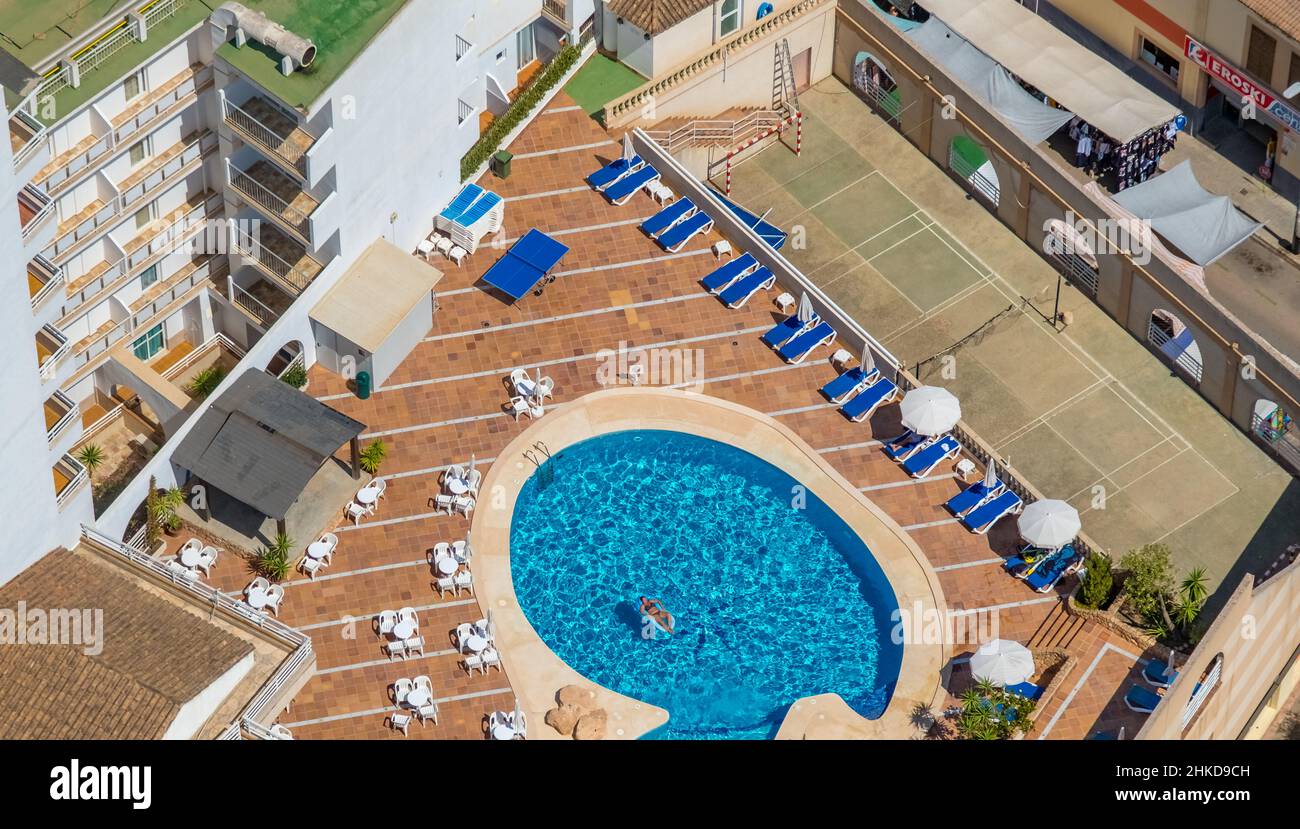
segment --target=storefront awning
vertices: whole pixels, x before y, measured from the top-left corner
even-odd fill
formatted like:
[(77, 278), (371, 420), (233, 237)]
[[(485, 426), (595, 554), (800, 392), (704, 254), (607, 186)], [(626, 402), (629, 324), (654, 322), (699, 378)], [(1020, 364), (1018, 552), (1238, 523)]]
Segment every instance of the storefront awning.
[(1251, 236), (1263, 224), (1251, 220), (1235, 208), (1230, 198), (1206, 191), (1196, 179), (1188, 160), (1165, 172), (1115, 195), (1114, 201), (1141, 219), (1149, 220), (1154, 231), (1165, 238), (1189, 258), (1203, 267), (1208, 266)]
[(985, 54), (1121, 144), (1129, 142), (1147, 130), (1165, 124), (1177, 116), (1180, 111), (1109, 63), (1013, 0), (924, 0), (923, 7)]

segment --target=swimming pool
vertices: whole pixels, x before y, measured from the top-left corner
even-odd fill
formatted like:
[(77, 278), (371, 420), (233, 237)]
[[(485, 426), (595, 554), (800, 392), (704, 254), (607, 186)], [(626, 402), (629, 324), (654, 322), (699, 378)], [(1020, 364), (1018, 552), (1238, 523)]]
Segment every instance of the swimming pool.
[[(841, 518), (784, 471), (739, 448), (674, 431), (641, 430), (611, 433), (569, 446), (544, 463), (525, 483), (516, 502), (511, 527), (511, 570), (516, 595), (527, 620), (556, 655), (592, 681), (669, 710), (670, 722), (648, 736), (681, 739), (759, 739), (773, 737), (790, 703), (804, 696), (834, 691), (863, 716), (876, 718), (884, 711), (898, 676), (903, 648), (889, 637), (896, 600), (893, 588), (866, 546)], [(676, 634), (646, 639), (635, 603), (641, 594), (660, 598), (676, 619)]]

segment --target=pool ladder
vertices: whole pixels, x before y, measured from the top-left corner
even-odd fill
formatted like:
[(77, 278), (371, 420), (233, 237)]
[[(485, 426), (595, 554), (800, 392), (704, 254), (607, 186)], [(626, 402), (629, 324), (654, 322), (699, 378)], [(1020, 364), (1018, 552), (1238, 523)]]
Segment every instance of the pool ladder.
[(553, 483), (555, 472), (554, 464), (543, 465), (545, 461), (552, 458), (552, 454), (544, 442), (538, 441), (522, 453), (530, 461), (540, 470), (538, 486), (541, 490)]

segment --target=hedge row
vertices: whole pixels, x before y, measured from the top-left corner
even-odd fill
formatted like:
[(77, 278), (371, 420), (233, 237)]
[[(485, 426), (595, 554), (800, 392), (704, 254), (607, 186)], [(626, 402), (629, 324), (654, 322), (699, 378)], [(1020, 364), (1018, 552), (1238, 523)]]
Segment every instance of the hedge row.
[(520, 124), (546, 94), (567, 72), (581, 56), (581, 50), (571, 44), (561, 49), (544, 70), (536, 75), (510, 105), (504, 113), (493, 121), (487, 130), (461, 160), (461, 180), (466, 180), (478, 170), (499, 148), (505, 137)]

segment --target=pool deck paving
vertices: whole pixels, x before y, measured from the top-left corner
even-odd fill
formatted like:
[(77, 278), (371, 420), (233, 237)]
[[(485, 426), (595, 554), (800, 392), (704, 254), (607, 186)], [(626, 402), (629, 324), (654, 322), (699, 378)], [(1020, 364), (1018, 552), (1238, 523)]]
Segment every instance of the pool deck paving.
[[(299, 738), (400, 738), (385, 727), (389, 685), (398, 677), (430, 675), (441, 710), (438, 725), (411, 725), (410, 739), (482, 739), (486, 713), (513, 708), (515, 662), (503, 647), (504, 671), (466, 677), (450, 639), (456, 625), (485, 615), (475, 596), (438, 596), (426, 556), (433, 543), (466, 537), (469, 520), (433, 513), (441, 469), (474, 458), (481, 469), (515, 460), (500, 455), (531, 423), (507, 415), (507, 376), (515, 367), (541, 371), (556, 381), (548, 413), (598, 389), (603, 349), (650, 346), (699, 350), (705, 371), (700, 392), (765, 413), (790, 429), (908, 533), (929, 559), (950, 610), (996, 612), (1002, 637), (1067, 650), (1077, 665), (1042, 711), (1030, 738), (1077, 739), (1122, 725), (1134, 735), (1142, 722), (1120, 702), (1146, 654), (1089, 620), (1066, 641), (1054, 641), (1048, 627), (1077, 581), (1071, 576), (1043, 595), (1005, 574), (1000, 563), (1019, 548), (1012, 520), (1004, 520), (985, 537), (968, 533), (942, 506), (962, 486), (947, 463), (925, 481), (914, 481), (880, 451), (878, 441), (901, 432), (896, 406), (884, 407), (869, 423), (851, 424), (817, 392), (836, 372), (824, 347), (799, 366), (788, 366), (758, 339), (782, 315), (771, 304), (781, 286), (732, 311), (704, 292), (697, 280), (717, 264), (708, 248), (717, 235), (697, 237), (676, 255), (666, 254), (636, 226), (658, 208), (643, 192), (616, 208), (584, 184), (584, 177), (618, 153), (608, 134), (561, 93), (510, 148), (517, 153), (510, 179), (481, 182), (507, 199), (503, 238), (515, 239), (532, 227), (557, 235), (572, 248), (542, 292), (510, 306), (475, 285), (498, 256), (493, 244), (484, 245), (460, 267), (439, 260), (438, 310), (428, 336), (368, 400), (358, 400), (340, 377), (313, 366), (309, 393), (368, 425), (362, 442), (382, 436), (389, 451), (380, 473), (389, 485), (376, 514), (355, 527), (340, 517), (335, 561), (313, 581), (296, 574), (289, 580), (280, 619), (312, 635), (319, 669), (280, 719)], [(859, 266), (888, 297), (863, 299), (861, 320), (872, 332), (900, 329), (890, 345), (929, 341), (942, 346), (969, 324), (952, 303), (925, 321), (915, 308), (947, 301), (966, 289), (974, 307), (994, 307), (1004, 301), (985, 295), (996, 281), (985, 272), (939, 291), (922, 283), (897, 290), (870, 265)], [(1033, 441), (1073, 423), (1086, 434), (1088, 418), (1066, 405), (1059, 413), (1075, 417), (1052, 423), (1053, 399), (1043, 396), (1005, 414), (1008, 399), (978, 393), (974, 382), (1018, 367), (995, 350), (980, 360), (963, 358), (953, 387), (963, 400), (967, 420), (993, 442)], [(417, 607), (427, 651), (424, 659), (388, 662), (370, 625), (375, 613), (404, 606)], [(1070, 342), (1057, 378), (1069, 399), (1126, 399), (1132, 394)], [(1109, 441), (1077, 439), (1082, 466), (1064, 485), (1084, 489), (1096, 474), (1125, 477), (1122, 455), (1104, 457)], [(1189, 452), (1168, 422), (1140, 408), (1152, 455), (1173, 444), (1194, 473), (1201, 454)], [(819, 152), (828, 160), (832, 135), (812, 136), (798, 165), (771, 149), (739, 176), (752, 187), (768, 160), (793, 172)], [(917, 210), (899, 202), (885, 219), (871, 220), (872, 199), (849, 193), (838, 196), (874, 227), (918, 218)], [(221, 590), (239, 591), (251, 577), (239, 561), (221, 560), (211, 579)], [(934, 237), (933, 268), (956, 268), (957, 259), (942, 252), (945, 231), (927, 221), (906, 226)], [(1020, 349), (1025, 360), (1066, 340), (1018, 320), (1020, 335), (1043, 343)], [(822, 200), (858, 176), (838, 171), (839, 183), (800, 181)], [(788, 224), (802, 209), (776, 189), (764, 200), (787, 212), (777, 217)], [(873, 256), (903, 281), (909, 269), (884, 246)], [(539, 707), (528, 709), (530, 739), (548, 732)], [(1030, 453), (1012, 448), (1014, 463), (1034, 481)], [(1103, 521), (1094, 511), (1084, 515), (1085, 528), (1104, 537)], [(953, 676), (975, 646), (955, 645)], [(949, 228), (960, 223), (928, 204), (925, 211)], [(807, 213), (807, 226), (831, 240), (835, 233)], [(1119, 344), (1108, 343), (1108, 349), (1141, 364)], [(883, 309), (911, 307), (912, 319)], [(1268, 470), (1260, 464), (1255, 473), (1269, 483)], [(813, 112), (813, 128), (828, 122)]]

